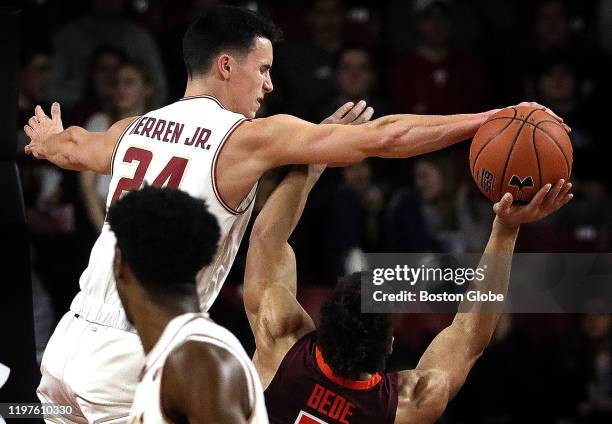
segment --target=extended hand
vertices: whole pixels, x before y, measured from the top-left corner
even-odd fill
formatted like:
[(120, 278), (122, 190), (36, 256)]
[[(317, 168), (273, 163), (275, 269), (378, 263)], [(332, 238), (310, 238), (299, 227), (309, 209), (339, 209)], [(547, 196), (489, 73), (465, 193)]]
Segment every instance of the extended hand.
[(47, 116), (39, 105), (35, 107), (35, 115), (30, 118), (27, 125), (23, 126), (26, 134), (30, 139), (30, 143), (24, 148), (26, 154), (30, 154), (39, 159), (45, 159), (44, 148), (44, 141), (53, 135), (61, 132), (64, 130), (61, 118), (61, 111), (59, 103), (55, 102), (51, 108), (51, 119)]
[[(366, 101), (362, 100), (355, 104), (352, 102), (347, 102), (339, 108), (330, 116), (324, 119), (320, 124), (334, 124), (355, 125), (359, 125), (369, 121), (372, 117), (374, 112), (373, 108), (367, 105)], [(319, 169), (314, 171), (318, 171), (320, 176), (327, 165), (333, 167), (340, 166), (344, 166), (347, 164), (337, 163), (332, 163), (334, 164), (320, 165), (312, 165), (315, 167), (322, 167)], [(313, 170), (310, 170), (311, 174)]]
[(364, 100), (360, 100), (356, 105), (352, 102), (347, 102), (339, 108), (330, 116), (324, 119), (320, 124), (343, 124), (358, 125), (366, 122), (370, 120), (374, 112), (373, 108), (368, 106)]
[(536, 102), (522, 102), (517, 105), (518, 106), (525, 106), (534, 108), (542, 110), (549, 114), (556, 120), (561, 124), (568, 133), (571, 132), (571, 128), (567, 125), (564, 123), (563, 119), (556, 114), (550, 109)]
[(569, 193), (572, 183), (566, 183), (562, 178), (554, 186), (548, 184), (541, 188), (527, 205), (521, 206), (517, 205), (513, 205), (513, 197), (510, 193), (506, 193), (499, 202), (494, 204), (493, 209), (497, 216), (496, 221), (509, 228), (516, 228), (522, 224), (539, 220), (547, 216), (556, 211), (566, 204), (573, 198), (573, 194)]

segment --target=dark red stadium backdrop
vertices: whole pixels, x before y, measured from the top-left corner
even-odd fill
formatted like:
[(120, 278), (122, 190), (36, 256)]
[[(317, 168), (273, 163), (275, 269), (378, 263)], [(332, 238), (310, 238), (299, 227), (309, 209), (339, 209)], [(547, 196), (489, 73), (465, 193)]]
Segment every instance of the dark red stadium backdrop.
[(0, 270), (0, 362), (11, 369), (10, 376), (4, 387), (0, 388), (0, 402), (36, 402), (35, 390), (39, 377), (35, 353), (29, 251), (28, 231), (25, 219), (22, 194), (16, 162), (17, 136), (17, 106), (18, 102), (17, 87), (17, 78), (20, 25), (20, 10), (14, 6), (1, 6), (0, 11), (0, 200)]

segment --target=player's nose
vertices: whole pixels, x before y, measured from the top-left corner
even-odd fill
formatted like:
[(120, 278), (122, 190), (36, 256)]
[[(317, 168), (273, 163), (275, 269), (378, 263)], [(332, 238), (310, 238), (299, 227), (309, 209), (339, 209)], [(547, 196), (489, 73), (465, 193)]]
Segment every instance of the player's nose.
[(263, 88), (266, 93), (269, 93), (273, 91), (273, 84), (271, 80), (271, 79), (267, 78), (264, 82)]

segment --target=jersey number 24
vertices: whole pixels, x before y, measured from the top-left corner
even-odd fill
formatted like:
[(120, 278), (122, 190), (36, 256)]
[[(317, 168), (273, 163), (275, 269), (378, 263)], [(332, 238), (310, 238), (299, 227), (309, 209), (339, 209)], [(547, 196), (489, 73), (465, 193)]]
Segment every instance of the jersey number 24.
[[(122, 162), (127, 163), (139, 162), (132, 178), (123, 177), (118, 182), (110, 204), (114, 204), (125, 191), (135, 190), (141, 187), (150, 164), (153, 158), (153, 154), (151, 151), (137, 147), (131, 147), (127, 149)], [(173, 156), (151, 184), (156, 187), (169, 186), (167, 187), (177, 188), (181, 181), (189, 159)]]

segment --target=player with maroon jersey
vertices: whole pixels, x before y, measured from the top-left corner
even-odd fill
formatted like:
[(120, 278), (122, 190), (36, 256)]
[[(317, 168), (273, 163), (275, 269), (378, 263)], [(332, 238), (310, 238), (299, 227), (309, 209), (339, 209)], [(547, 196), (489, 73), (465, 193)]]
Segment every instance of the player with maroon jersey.
[[(257, 344), (253, 361), (262, 381), (270, 422), (287, 424), (432, 423), (441, 416), (447, 405), (464, 383), (468, 373), (489, 342), (501, 313), (482, 313), (481, 304), (461, 303), (452, 324), (438, 334), (424, 353), (415, 369), (391, 373), (385, 372), (386, 359), (391, 351), (393, 340), (390, 314), (361, 314), (361, 273), (356, 273), (341, 280), (321, 311), (321, 323), (318, 328), (296, 300), (296, 265), (294, 253), (287, 241), (300, 218), (309, 192), (324, 168), (312, 166), (292, 170), (271, 195), (256, 221), (251, 235), (245, 276), (244, 299), (247, 315)], [(479, 290), (495, 287), (496, 292), (505, 293), (508, 285), (512, 255), (520, 224), (538, 220), (557, 210), (571, 199), (570, 184), (560, 180), (556, 185), (543, 187), (527, 206), (512, 205), (512, 197), (508, 192), (493, 208), (497, 216), (479, 268), (484, 266), (485, 279), (480, 282)]]

